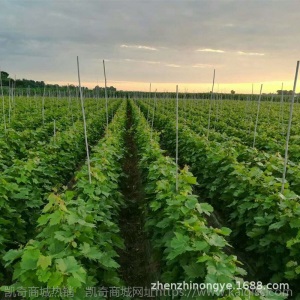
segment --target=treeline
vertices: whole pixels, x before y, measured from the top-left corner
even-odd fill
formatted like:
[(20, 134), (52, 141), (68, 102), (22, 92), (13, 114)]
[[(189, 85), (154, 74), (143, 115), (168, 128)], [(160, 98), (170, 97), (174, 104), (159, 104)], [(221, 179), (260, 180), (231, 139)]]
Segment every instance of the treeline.
[[(212, 96), (211, 93), (205, 92), (207, 93), (179, 93), (179, 99), (205, 99), (209, 100), (212, 99), (223, 100), (221, 99), (228, 100), (254, 101), (257, 101), (260, 95), (256, 94), (248, 94), (218, 93), (214, 93)], [(150, 92), (152, 93), (147, 92), (143, 92), (123, 91), (120, 90), (115, 93), (117, 97), (131, 99), (149, 99), (147, 98), (155, 99), (153, 98), (162, 99), (176, 99), (176, 92)], [(263, 93), (260, 101), (264, 101), (281, 102), (281, 93), (279, 94), (273, 93), (275, 94), (269, 94)], [(291, 98), (290, 94), (284, 94), (283, 100), (286, 102)], [(298, 95), (296, 95), (296, 102), (298, 102)]]
[[(66, 96), (69, 92), (74, 95), (78, 93), (78, 86), (72, 85), (47, 84), (43, 81), (39, 81), (24, 79), (14, 79), (9, 77), (9, 73), (5, 72), (6, 71), (1, 71), (1, 79), (4, 92), (6, 95), (9, 91), (9, 88), (14, 89), (17, 95), (27, 95), (31, 96), (36, 95), (42, 95), (45, 89), (46, 95), (57, 96)], [(103, 87), (96, 86), (92, 89), (85, 87), (81, 87), (84, 93), (92, 94), (96, 95), (100, 97), (105, 97), (105, 88)], [(107, 91), (109, 95), (110, 95), (117, 91), (116, 87), (111, 86), (107, 87)]]
[[(20, 96), (26, 96), (43, 95), (44, 91), (46, 96), (55, 97), (65, 97), (69, 95), (69, 92), (72, 96), (77, 95), (79, 91), (78, 86), (70, 85), (47, 84), (43, 81), (37, 81), (25, 79), (14, 79), (9, 77), (9, 73), (2, 71), (1, 73), (1, 77), (3, 89), (5, 95), (9, 95), (10, 88), (14, 90), (14, 94)], [(154, 92), (151, 93), (147, 92), (126, 91), (118, 90), (115, 87), (111, 86), (107, 88), (107, 95), (111, 98), (125, 98), (129, 99), (136, 98), (142, 99), (149, 98), (176, 98), (176, 93)], [(245, 100), (244, 101), (257, 99), (258, 95), (242, 94), (238, 94), (233, 90), (229, 93), (214, 93), (213, 99)], [(105, 91), (104, 87), (96, 86), (93, 89), (82, 87), (83, 92), (86, 97), (97, 97), (101, 98), (105, 96)], [(179, 99), (211, 99), (211, 93), (179, 93)], [(280, 101), (282, 92), (281, 90), (277, 90), (275, 94), (267, 94), (263, 93), (262, 97), (262, 101)], [(283, 94), (285, 98), (293, 94), (293, 90), (283, 90)]]
[(277, 90), (277, 94), (279, 95), (283, 94), (284, 95), (292, 95), (293, 94), (293, 90)]

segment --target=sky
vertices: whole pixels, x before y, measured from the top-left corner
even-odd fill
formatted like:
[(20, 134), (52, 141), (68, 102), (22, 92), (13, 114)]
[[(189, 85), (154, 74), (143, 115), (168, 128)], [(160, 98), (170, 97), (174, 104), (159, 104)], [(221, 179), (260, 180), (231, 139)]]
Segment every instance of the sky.
[(152, 91), (174, 91), (178, 83), (180, 92), (206, 92), (211, 90), (214, 68), (216, 73), (214, 91), (228, 92), (232, 89), (241, 93), (250, 93), (254, 83), (254, 92), (258, 93), (262, 82), (264, 92), (276, 92), (284, 81), (284, 89), (292, 90), (296, 67), (296, 63), (300, 58), (300, 41), (299, 10), (300, 4), (298, 0), (174, 0), (83, 0), (79, 1), (75, 0), (0, 0), (0, 68), (14, 77), (38, 80), (43, 80), (48, 83), (71, 84), (78, 84), (76, 59), (79, 55), (81, 80), (83, 85), (91, 87), (104, 84), (102, 60), (105, 59), (108, 86), (114, 85), (118, 90), (135, 90), (148, 91), (151, 82)]

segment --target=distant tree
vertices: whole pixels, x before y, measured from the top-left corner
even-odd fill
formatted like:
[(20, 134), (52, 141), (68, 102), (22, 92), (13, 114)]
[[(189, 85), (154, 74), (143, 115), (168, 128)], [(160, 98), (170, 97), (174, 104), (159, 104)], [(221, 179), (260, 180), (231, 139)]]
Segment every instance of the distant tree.
[[(2, 86), (6, 88), (6, 92), (10, 83), (15, 83), (16, 88), (23, 90), (36, 92), (43, 93), (44, 87), (53, 95), (65, 95), (68, 90), (71, 92), (76, 93), (78, 92), (78, 86), (72, 85), (67, 86), (66, 84), (61, 86), (57, 84), (47, 84), (43, 81), (38, 81), (26, 79), (16, 79), (16, 81), (8, 76), (10, 74), (4, 71), (1, 71)], [(96, 86), (93, 90), (86, 87), (82, 87), (82, 91), (86, 92), (91, 90), (97, 91), (98, 96), (104, 97), (104, 87)], [(107, 88), (110, 96), (117, 91), (115, 87), (111, 86)]]
[(283, 95), (292, 95), (293, 93), (293, 91), (291, 90), (287, 91), (289, 90), (277, 90), (277, 94), (280, 95), (281, 95), (283, 91)]
[(1, 71), (1, 75), (2, 85), (4, 86), (8, 86), (9, 84), (9, 74), (7, 72), (3, 71)]
[(235, 94), (235, 91), (233, 90), (231, 90), (231, 94)]
[(2, 80), (8, 78), (9, 76), (9, 74), (7, 72), (3, 71), (1, 71), (1, 78)]

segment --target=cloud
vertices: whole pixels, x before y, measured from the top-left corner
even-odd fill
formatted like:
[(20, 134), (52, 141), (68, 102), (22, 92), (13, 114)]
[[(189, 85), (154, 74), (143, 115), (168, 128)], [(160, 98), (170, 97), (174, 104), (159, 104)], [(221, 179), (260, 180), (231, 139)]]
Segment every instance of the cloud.
[[(223, 82), (242, 82), (279, 81), (290, 80), (294, 73), (294, 66), (299, 57), (300, 39), (295, 38), (299, 33), (299, 4), (296, 0), (272, 1), (271, 7), (269, 1), (248, 1), (232, 0), (217, 1), (205, 0), (197, 1), (193, 0), (187, 1), (174, 0), (170, 10), (170, 1), (139, 1), (135, 0), (119, 1), (98, 0), (94, 1), (73, 1), (71, 6), (70, 1), (2, 0), (0, 12), (0, 64), (2, 69), (19, 77), (47, 81), (76, 81), (76, 56), (80, 56), (80, 63), (83, 80), (91, 82), (102, 76), (102, 58), (108, 58), (107, 75), (110, 80), (152, 82), (194, 82), (196, 77), (198, 83), (211, 81), (211, 68), (218, 68), (218, 81)], [(288, 22), (278, 22), (278, 20), (288, 20)], [(265, 64), (260, 63), (263, 57)], [(292, 48), (285, 45), (293, 45)]]
[(145, 63), (148, 64), (160, 64), (160, 62), (158, 61), (154, 61), (142, 60), (130, 59), (126, 58), (128, 59), (124, 59), (124, 61), (129, 62)]
[(213, 66), (214, 65), (206, 64), (195, 64), (191, 67), (196, 68), (212, 68)]
[(165, 64), (165, 66), (175, 68), (180, 68), (181, 66), (177, 64)]
[(225, 53), (225, 52), (224, 50), (214, 49), (207, 48), (203, 49), (198, 49), (195, 51), (202, 52), (206, 52), (221, 53)]
[(140, 49), (144, 50), (157, 51), (158, 51), (158, 49), (154, 47), (147, 46), (141, 45), (129, 45), (123, 44), (119, 47), (124, 48)]
[(248, 52), (238, 51), (237, 54), (242, 55), (257, 56), (263, 56), (266, 54), (264, 53), (252, 52)]

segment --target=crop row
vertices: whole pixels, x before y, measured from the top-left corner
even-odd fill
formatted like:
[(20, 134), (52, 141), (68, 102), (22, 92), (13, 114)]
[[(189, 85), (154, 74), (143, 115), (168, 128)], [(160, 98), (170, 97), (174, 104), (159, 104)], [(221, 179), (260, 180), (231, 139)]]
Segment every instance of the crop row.
[[(232, 285), (233, 290), (237, 288), (237, 282), (243, 282), (243, 278), (246, 274), (236, 256), (230, 254), (225, 250), (229, 245), (225, 238), (232, 231), (227, 227), (215, 228), (209, 226), (207, 218), (213, 211), (213, 206), (200, 200), (193, 192), (193, 186), (197, 184), (196, 179), (186, 166), (178, 173), (178, 187), (176, 191), (176, 179), (177, 167), (173, 159), (165, 155), (164, 151), (160, 148), (158, 135), (151, 129), (143, 115), (139, 113), (137, 106), (131, 101), (135, 123), (134, 131), (141, 159), (140, 163), (145, 179), (145, 191), (149, 202), (146, 208), (146, 222), (145, 227), (150, 236), (155, 253), (154, 257), (159, 257), (161, 272), (158, 279), (163, 282), (202, 282), (214, 284), (219, 283), (226, 283)], [(260, 296), (250, 294), (248, 299), (260, 299)], [(209, 299), (221, 299), (216, 295), (208, 294)], [(277, 296), (269, 294), (270, 299), (276, 299)], [(226, 291), (223, 299), (231, 299), (226, 297)]]
[[(209, 135), (211, 140), (225, 141), (233, 138), (242, 144), (252, 147), (254, 139), (254, 133), (256, 118), (257, 104), (251, 103), (248, 107), (249, 112), (245, 113), (245, 106), (247, 106), (247, 102), (235, 102), (223, 100), (213, 101), (212, 108), (210, 114), (210, 124)], [(258, 118), (257, 133), (255, 137), (255, 147), (260, 150), (266, 151), (272, 154), (279, 153), (284, 156), (286, 134), (289, 112), (289, 107), (287, 103), (280, 107), (280, 103), (274, 103), (262, 102)], [(185, 119), (185, 123), (198, 133), (202, 135), (208, 135), (209, 101), (200, 100), (196, 101), (181, 102), (179, 106), (179, 116)], [(299, 160), (299, 142), (298, 135), (300, 127), (297, 118), (294, 118), (291, 133), (290, 158), (296, 162)], [(163, 110), (170, 110), (172, 106), (175, 112), (174, 101), (158, 101), (157, 105)], [(295, 106), (296, 110), (294, 114), (298, 115), (298, 106)], [(252, 113), (250, 109), (252, 104)]]
[[(63, 132), (58, 132), (55, 138), (55, 143), (51, 143), (44, 147), (30, 153), (28, 160), (15, 160), (13, 165), (0, 174), (0, 190), (1, 210), (0, 219), (2, 226), (0, 247), (2, 256), (7, 249), (11, 248), (15, 248), (27, 241), (32, 235), (45, 198), (51, 191), (60, 189), (67, 184), (80, 161), (84, 158), (85, 153), (84, 138), (82, 122), (78, 122), (68, 130)], [(92, 145), (98, 140), (104, 130), (104, 126), (106, 117), (104, 108), (99, 114), (94, 114), (87, 122), (87, 131), (89, 144)], [(109, 107), (111, 112), (121, 102), (116, 102)]]
[[(286, 188), (283, 195), (280, 191), (280, 183), (272, 174), (269, 168), (262, 169), (258, 166), (249, 166), (248, 161), (240, 161), (244, 153), (240, 153), (241, 148), (227, 142), (208, 141), (206, 137), (199, 135), (180, 122), (179, 127), (179, 156), (181, 164), (188, 164), (200, 184), (200, 190), (217, 210), (222, 213), (233, 232), (233, 242), (237, 248), (248, 253), (256, 267), (260, 278), (266, 281), (278, 282), (288, 280), (296, 289), (299, 278), (300, 260), (299, 254), (300, 229), (300, 209), (299, 196)], [(175, 149), (175, 123), (172, 111), (160, 113), (158, 109), (155, 113), (154, 127), (161, 131), (161, 141), (164, 148), (174, 155)], [(254, 157), (254, 163), (271, 166), (271, 162), (259, 161), (260, 157)], [(143, 112), (147, 114), (147, 106), (139, 101)], [(251, 150), (245, 148), (245, 152)]]
[[(93, 149), (93, 154), (91, 158), (91, 170), (92, 180), (89, 184), (88, 175), (88, 169), (86, 165), (77, 172), (74, 186), (60, 194), (51, 194), (36, 227), (37, 234), (34, 239), (29, 241), (24, 248), (8, 251), (4, 257), (7, 267), (13, 264), (14, 276), (14, 284), (10, 287), (15, 289), (35, 287), (62, 288), (68, 287), (74, 294), (71, 299), (85, 299), (86, 291), (96, 285), (120, 285), (120, 280), (116, 271), (118, 264), (115, 259), (117, 255), (116, 249), (123, 247), (123, 242), (119, 235), (118, 220), (118, 213), (122, 204), (122, 197), (118, 190), (120, 177), (122, 176), (121, 162), (124, 152), (124, 145), (125, 103), (123, 103), (113, 120), (105, 136)], [(25, 299), (32, 299), (28, 295)]]

